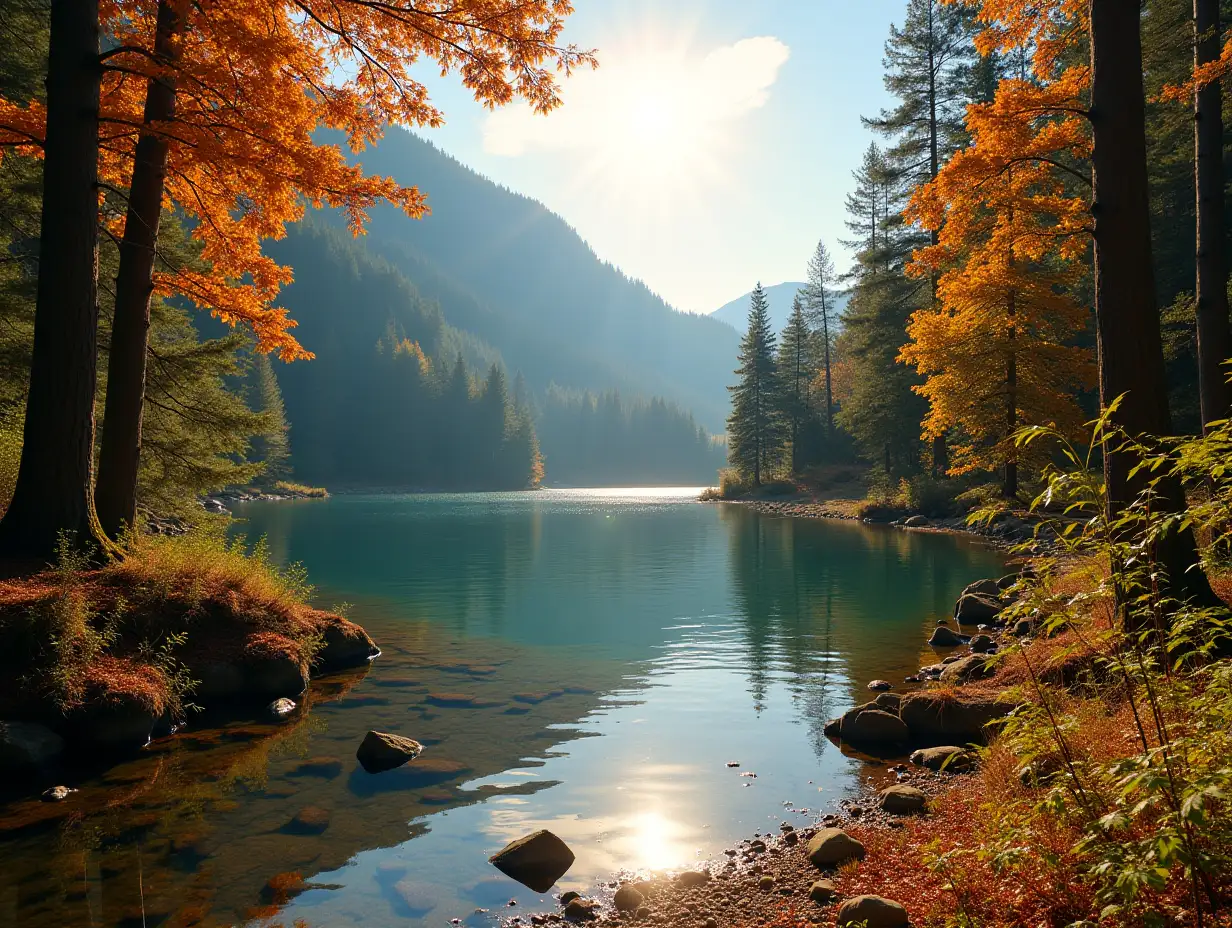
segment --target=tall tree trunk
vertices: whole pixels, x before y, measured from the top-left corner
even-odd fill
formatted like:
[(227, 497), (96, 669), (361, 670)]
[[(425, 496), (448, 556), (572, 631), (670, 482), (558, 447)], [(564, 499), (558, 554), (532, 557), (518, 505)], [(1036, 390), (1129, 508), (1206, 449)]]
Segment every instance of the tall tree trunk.
[[(1227, 292), (1227, 272), (1224, 259), (1224, 197), (1223, 126), (1220, 83), (1213, 82), (1198, 90), (1194, 96), (1195, 145), (1196, 239), (1196, 308), (1200, 406), (1204, 432), (1210, 422), (1228, 417), (1232, 403), (1232, 392), (1226, 379), (1230, 372), (1223, 365), (1232, 355), (1232, 332), (1230, 328)], [(1219, 0), (1194, 0), (1196, 39), (1194, 60), (1196, 67), (1218, 59), (1221, 45)]]
[[(169, 148), (166, 138), (147, 127), (174, 119), (176, 96), (175, 74), (169, 71), (148, 81), (144, 115), (145, 127), (137, 143), (123, 239), (120, 246), (106, 396), (95, 501), (101, 526), (108, 535), (117, 536), (125, 525), (132, 527), (136, 519), (136, 493), (139, 463), (153, 275)], [(176, 57), (175, 37), (185, 22), (174, 0), (159, 0), (154, 50), (155, 58), (161, 67), (174, 66)]]
[[(939, 146), (937, 122), (937, 100), (935, 52), (935, 3), (930, 0), (928, 13), (929, 43), (928, 55), (929, 81), (928, 101), (929, 113), (930, 181), (937, 178), (939, 171)], [(942, 433), (933, 437), (931, 453), (931, 469), (934, 477), (944, 477), (948, 469), (948, 449), (946, 435)], [(937, 299), (937, 276), (934, 272), (930, 277), (932, 308), (936, 309)], [(937, 245), (939, 240), (939, 231), (935, 229), (930, 232), (931, 245)]]
[(21, 456), (14, 496), (0, 524), (0, 551), (9, 557), (48, 560), (54, 557), (60, 533), (75, 533), (75, 543), (83, 548), (101, 540), (92, 499), (94, 407), (96, 376), (98, 228), (97, 175), (100, 75), (99, 0), (57, 0), (51, 4), (47, 92), (47, 117), (41, 221), (41, 238), (32, 359)]
[(1008, 295), (1007, 309), (1008, 323), (1007, 337), (1009, 344), (1006, 354), (1006, 439), (1008, 443), (1008, 452), (1004, 471), (1003, 494), (1006, 498), (1016, 497), (1018, 493), (1018, 465), (1016, 452), (1013, 443), (1013, 436), (1018, 427), (1017, 391), (1016, 324), (1016, 292), (1011, 289)]
[(823, 335), (824, 345), (825, 380), (826, 392), (826, 418), (827, 440), (832, 440), (833, 434), (833, 409), (831, 363), (831, 349), (828, 328), (828, 311), (825, 300), (825, 289), (823, 281), (821, 290)]
[[(1166, 435), (1171, 431), (1159, 319), (1155, 303), (1149, 213), (1139, 5), (1121, 0), (1090, 0), (1091, 118), (1094, 147), (1092, 159), (1093, 191), (1095, 305), (1101, 405), (1105, 408), (1121, 395), (1125, 395), (1111, 422), (1133, 438)], [(1191, 531), (1172, 532), (1156, 549), (1156, 558), (1166, 570), (1170, 593), (1180, 598), (1193, 597), (1204, 603), (1217, 602), (1203, 573), (1193, 568), (1198, 555)], [(1144, 488), (1146, 476), (1129, 477), (1136, 460), (1132, 453), (1112, 451), (1110, 445), (1103, 457), (1110, 515), (1118, 515)], [(1179, 481), (1167, 478), (1158, 481), (1154, 509), (1160, 512), (1178, 512), (1186, 505)]]

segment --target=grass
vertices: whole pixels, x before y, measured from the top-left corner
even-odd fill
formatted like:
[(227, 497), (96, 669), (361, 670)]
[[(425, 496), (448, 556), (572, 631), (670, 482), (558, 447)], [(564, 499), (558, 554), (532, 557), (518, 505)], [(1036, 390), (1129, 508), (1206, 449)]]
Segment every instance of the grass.
[(327, 490), (322, 487), (315, 487), (283, 480), (274, 483), (273, 490), (309, 498), (325, 498), (329, 495)]
[(320, 645), (323, 627), (338, 619), (308, 606), (310, 591), (301, 568), (280, 569), (270, 561), (263, 541), (248, 549), (243, 538), (228, 542), (220, 532), (202, 529), (181, 537), (141, 536), (124, 539), (124, 556), (94, 569), (65, 546), (56, 567), (38, 574), (0, 581), (0, 714), (19, 716), (41, 712), (49, 703), (66, 714), (93, 702), (128, 698), (154, 713), (182, 717), (189, 708), (193, 685), (189, 666), (200, 661), (287, 657), (306, 671)]

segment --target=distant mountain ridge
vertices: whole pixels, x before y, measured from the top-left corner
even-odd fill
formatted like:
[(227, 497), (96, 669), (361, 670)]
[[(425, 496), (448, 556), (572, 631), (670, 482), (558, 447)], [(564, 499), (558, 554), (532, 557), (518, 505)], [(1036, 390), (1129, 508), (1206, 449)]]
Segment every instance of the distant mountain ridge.
[[(739, 336), (719, 319), (677, 311), (643, 284), (598, 257), (570, 225), (538, 202), (493, 183), (410, 132), (396, 128), (360, 158), (366, 171), (418, 186), (428, 197), (433, 214), (415, 221), (388, 205), (375, 209), (363, 246), (401, 271), (425, 299), (438, 304), (445, 323), (498, 352), (511, 374), (520, 371), (537, 394), (551, 385), (598, 392), (616, 389), (629, 398), (661, 396), (693, 413), (699, 423), (712, 432), (722, 432), (729, 409), (728, 386), (735, 363)], [(339, 224), (340, 216), (326, 212), (324, 219)]]
[[(784, 282), (763, 288), (768, 300), (771, 323), (776, 332), (781, 332), (786, 325), (791, 312), (793, 298), (798, 291), (806, 288), (807, 284), (803, 282)], [(710, 313), (710, 317), (724, 322), (731, 326), (739, 333), (743, 333), (746, 329), (752, 291), (727, 303)], [(827, 288), (827, 294), (833, 298), (833, 318), (836, 323), (846, 306), (849, 295), (843, 291), (830, 292)]]

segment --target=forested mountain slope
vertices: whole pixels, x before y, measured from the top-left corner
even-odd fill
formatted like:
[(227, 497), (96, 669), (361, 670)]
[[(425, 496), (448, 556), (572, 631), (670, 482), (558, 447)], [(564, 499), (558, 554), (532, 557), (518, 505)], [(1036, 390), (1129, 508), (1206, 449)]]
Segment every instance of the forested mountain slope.
[(448, 324), (472, 333), (499, 351), (510, 371), (523, 371), (532, 390), (540, 392), (553, 382), (572, 389), (602, 391), (617, 389), (629, 397), (660, 395), (690, 411), (710, 431), (721, 431), (728, 411), (727, 390), (738, 339), (733, 329), (720, 321), (674, 310), (642, 284), (601, 260), (567, 223), (537, 202), (496, 185), (407, 131), (392, 128), (384, 140), (361, 157), (366, 170), (417, 185), (427, 194), (433, 215), (414, 221), (388, 206), (375, 210), (365, 245), (397, 266), (425, 296), (438, 301)]

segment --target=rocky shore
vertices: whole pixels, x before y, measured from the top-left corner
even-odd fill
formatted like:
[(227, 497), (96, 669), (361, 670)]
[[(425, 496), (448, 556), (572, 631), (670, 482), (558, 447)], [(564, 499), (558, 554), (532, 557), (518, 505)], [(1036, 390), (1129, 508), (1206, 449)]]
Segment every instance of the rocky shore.
[[(930, 642), (939, 659), (898, 685), (877, 679), (867, 685), (877, 696), (827, 723), (824, 733), (837, 744), (886, 760), (896, 782), (847, 802), (802, 829), (784, 821), (776, 833), (756, 834), (723, 852), (723, 857), (696, 869), (644, 879), (625, 877), (597, 887), (590, 898), (567, 892), (559, 897), (560, 911), (506, 918), (505, 927), (573, 923), (724, 928), (765, 925), (777, 928), (810, 928), (815, 925), (878, 928), (908, 928), (913, 922), (910, 872), (903, 877), (904, 860), (884, 856), (893, 844), (879, 836), (908, 834), (922, 848), (936, 822), (974, 795), (979, 755), (970, 745), (986, 742), (991, 724), (1015, 708), (991, 677), (1002, 650), (1037, 631), (1002, 619), (1014, 600), (1019, 573), (969, 584), (956, 602), (951, 620), (940, 623)], [(573, 856), (544, 840), (560, 855), (553, 881), (566, 870)], [(499, 860), (513, 845), (493, 858), (493, 864), (520, 879)]]

